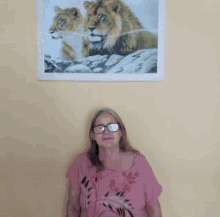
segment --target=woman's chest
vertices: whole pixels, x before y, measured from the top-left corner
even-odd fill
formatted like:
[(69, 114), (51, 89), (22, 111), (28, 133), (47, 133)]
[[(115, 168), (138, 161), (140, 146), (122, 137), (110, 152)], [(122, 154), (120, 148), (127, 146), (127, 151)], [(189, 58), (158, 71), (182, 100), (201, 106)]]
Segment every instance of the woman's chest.
[(106, 161), (105, 164), (106, 169), (108, 169), (118, 171), (125, 171), (130, 169), (133, 165), (133, 160), (134, 156), (133, 155), (131, 156), (125, 156), (121, 158), (123, 159), (117, 160)]

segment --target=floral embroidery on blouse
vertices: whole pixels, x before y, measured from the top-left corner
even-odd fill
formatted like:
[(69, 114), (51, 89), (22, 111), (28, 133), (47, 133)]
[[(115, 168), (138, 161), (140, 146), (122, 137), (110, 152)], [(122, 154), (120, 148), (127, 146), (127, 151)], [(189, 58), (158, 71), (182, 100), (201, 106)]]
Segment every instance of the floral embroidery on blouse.
[[(123, 175), (125, 179), (124, 183), (119, 185), (118, 187), (115, 179), (110, 180), (109, 187), (110, 188), (99, 200), (97, 199), (95, 200), (97, 201), (91, 201), (90, 198), (91, 194), (89, 194), (89, 193), (91, 189), (95, 189), (96, 191), (95, 183), (99, 180), (101, 179), (101, 175), (97, 174), (88, 179), (86, 175), (81, 181), (81, 183), (87, 191), (89, 195), (87, 197), (87, 203), (85, 204), (89, 205), (92, 202), (97, 203), (108, 208), (113, 212), (114, 210), (120, 215), (118, 216), (123, 216), (127, 213), (132, 217), (134, 216), (131, 210), (132, 209), (134, 209), (131, 203), (126, 203), (130, 201), (129, 199), (124, 199), (124, 198), (129, 191), (130, 193), (130, 190), (133, 184), (136, 183), (135, 180), (139, 175), (139, 173), (137, 172), (133, 174), (130, 172), (127, 174), (125, 170), (122, 174)], [(97, 198), (97, 193), (96, 194), (96, 198)]]
[(114, 172), (109, 170), (102, 172), (96, 172), (96, 167), (92, 168), (85, 152), (84, 154), (78, 157), (68, 172), (66, 176), (71, 182), (73, 189), (74, 190), (79, 187), (81, 192), (80, 199), (81, 212), (82, 216), (91, 217), (102, 217), (107, 216), (122, 217), (144, 217), (147, 215), (145, 207), (146, 207), (146, 203), (153, 204), (162, 191), (162, 187), (158, 182), (149, 164), (144, 156), (141, 156), (135, 167), (126, 171)]

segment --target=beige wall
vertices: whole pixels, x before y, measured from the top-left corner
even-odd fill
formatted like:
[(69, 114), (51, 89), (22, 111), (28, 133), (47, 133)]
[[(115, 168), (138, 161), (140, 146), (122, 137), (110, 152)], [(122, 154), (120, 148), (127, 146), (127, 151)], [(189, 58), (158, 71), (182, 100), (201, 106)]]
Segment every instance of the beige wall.
[(125, 123), (131, 143), (146, 156), (152, 167), (158, 180), (164, 188), (159, 200), (162, 207), (163, 217), (218, 217), (220, 200), (219, 190), (220, 186), (220, 132), (220, 44), (219, 39), (220, 1), (201, 0), (185, 1), (167, 0), (165, 71), (165, 80), (161, 82), (83, 82), (61, 81), (37, 81), (37, 35), (36, 4), (35, 0), (2, 0), (0, 4), (0, 17), (1, 77), (0, 82), (1, 94), (0, 167), (0, 217), (64, 217), (62, 207), (65, 202), (66, 182), (65, 174), (69, 164), (75, 156), (86, 149), (88, 126), (92, 114), (101, 107), (111, 107), (121, 116)]

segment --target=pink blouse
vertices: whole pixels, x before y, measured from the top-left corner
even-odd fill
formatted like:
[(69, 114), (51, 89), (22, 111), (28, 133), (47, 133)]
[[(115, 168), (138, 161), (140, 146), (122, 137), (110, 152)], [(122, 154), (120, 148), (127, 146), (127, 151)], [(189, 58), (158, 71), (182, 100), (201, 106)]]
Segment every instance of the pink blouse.
[(154, 206), (162, 191), (162, 187), (158, 182), (153, 172), (151, 167), (143, 154), (140, 155), (138, 161), (129, 169), (125, 171), (117, 171), (107, 170), (96, 173), (96, 167), (88, 168), (92, 165), (87, 157), (86, 152), (78, 155), (76, 159), (71, 165), (66, 175), (66, 177), (70, 180), (73, 191), (77, 192), (81, 190), (80, 200), (81, 210), (81, 217), (117, 217), (121, 216), (128, 217), (146, 217), (147, 215), (145, 208), (146, 204)]

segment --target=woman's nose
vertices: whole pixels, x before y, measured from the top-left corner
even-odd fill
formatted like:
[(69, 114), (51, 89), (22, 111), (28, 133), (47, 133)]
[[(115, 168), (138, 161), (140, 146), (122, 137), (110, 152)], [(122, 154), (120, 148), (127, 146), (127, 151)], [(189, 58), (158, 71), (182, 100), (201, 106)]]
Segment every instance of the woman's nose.
[(106, 127), (103, 132), (103, 134), (107, 134), (105, 133), (109, 134), (111, 131)]

